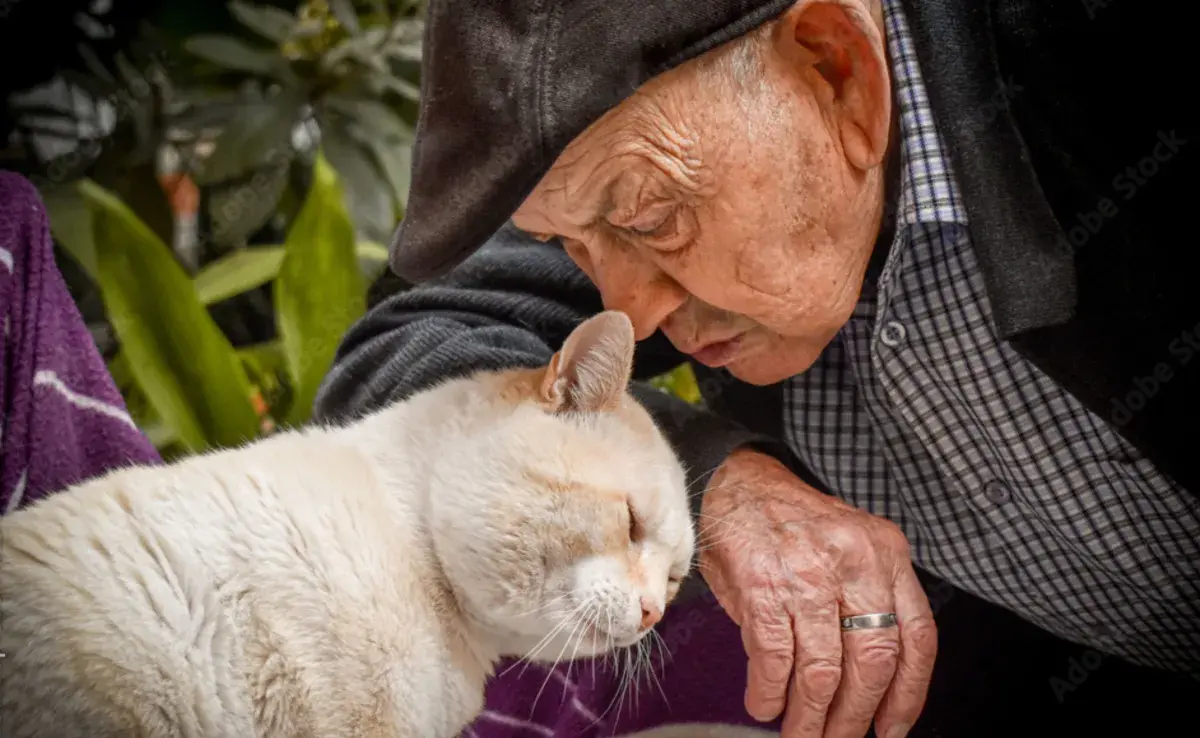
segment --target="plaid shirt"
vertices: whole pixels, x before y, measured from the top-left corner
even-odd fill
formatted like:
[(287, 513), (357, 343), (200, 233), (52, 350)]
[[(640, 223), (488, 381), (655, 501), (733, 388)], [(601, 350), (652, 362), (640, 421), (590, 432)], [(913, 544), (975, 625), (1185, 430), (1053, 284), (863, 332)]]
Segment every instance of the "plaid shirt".
[(901, 123), (902, 186), (897, 211), (897, 235), (876, 284), (868, 285), (852, 317), (809, 371), (791, 380), (784, 395), (787, 444), (829, 488), (860, 508), (898, 523), (908, 535), (916, 563), (955, 585), (1016, 613), (1060, 637), (1152, 667), (1200, 673), (1200, 503), (1161, 474), (1107, 424), (996, 337), (983, 279), (972, 248), (967, 218), (920, 76), (912, 40), (897, 0), (885, 0), (884, 7)]

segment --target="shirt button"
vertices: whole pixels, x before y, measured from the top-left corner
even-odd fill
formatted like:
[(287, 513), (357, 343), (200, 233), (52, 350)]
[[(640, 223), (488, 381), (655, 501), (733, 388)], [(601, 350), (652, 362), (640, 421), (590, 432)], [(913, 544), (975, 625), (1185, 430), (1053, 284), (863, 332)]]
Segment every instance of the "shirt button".
[(1010, 499), (1011, 495), (1009, 488), (1003, 481), (997, 480), (991, 480), (984, 486), (984, 493), (987, 499), (996, 504), (1001, 504), (1005, 503)]
[(903, 324), (893, 321), (883, 326), (880, 335), (880, 339), (886, 346), (894, 348), (901, 344), (906, 339), (906, 330)]

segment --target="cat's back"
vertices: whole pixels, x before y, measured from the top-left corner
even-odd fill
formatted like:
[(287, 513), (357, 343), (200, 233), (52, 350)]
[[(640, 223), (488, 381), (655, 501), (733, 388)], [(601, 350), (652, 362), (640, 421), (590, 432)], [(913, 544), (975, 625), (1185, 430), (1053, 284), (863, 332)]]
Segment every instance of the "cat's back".
[[(237, 683), (232, 650), (236, 642), (206, 561), (228, 555), (231, 533), (221, 525), (220, 500), (201, 462), (167, 467), (123, 469), (85, 482), (0, 519), (0, 653), (0, 716), (7, 738), (30, 736), (150, 736), (246, 734), (250, 713), (245, 692), (228, 687)], [(213, 548), (201, 554), (196, 543), (206, 537)]]
[(378, 677), (384, 647), (420, 653), (428, 614), (411, 601), (415, 574), (402, 514), (374, 494), (372, 473), (348, 447), (316, 434), (292, 436), (167, 467), (124, 470), (87, 482), (0, 521), (0, 676), (0, 716), (7, 737), (89, 735), (201, 736), (325, 734), (312, 704), (378, 712), (379, 705), (353, 694), (351, 684), (368, 688)]

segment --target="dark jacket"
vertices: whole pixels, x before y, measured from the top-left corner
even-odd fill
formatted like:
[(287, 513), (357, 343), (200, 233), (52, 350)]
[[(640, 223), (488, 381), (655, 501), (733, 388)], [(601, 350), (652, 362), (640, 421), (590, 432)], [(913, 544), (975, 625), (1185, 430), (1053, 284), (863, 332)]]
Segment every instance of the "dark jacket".
[[(1183, 80), (1191, 24), (1133, 2), (1084, 0), (904, 0), (929, 95), (959, 177), (999, 336), (1115, 427), (1143, 454), (1194, 494), (1200, 491), (1200, 264), (1190, 231), (1197, 157), (1194, 116), (1185, 113), (1196, 82)], [(317, 414), (328, 419), (354, 414), (473, 369), (543, 364), (576, 323), (601, 308), (598, 293), (556, 245), (536, 243), (507, 227), (448, 277), (384, 300), (350, 331), (318, 401)], [(758, 388), (695, 365), (708, 410), (691, 407), (643, 385), (637, 390), (665, 429), (696, 480), (703, 481), (731, 449), (748, 442), (777, 455), (808, 479), (781, 443), (782, 385)], [(638, 347), (636, 376), (645, 379), (686, 360), (659, 333)]]

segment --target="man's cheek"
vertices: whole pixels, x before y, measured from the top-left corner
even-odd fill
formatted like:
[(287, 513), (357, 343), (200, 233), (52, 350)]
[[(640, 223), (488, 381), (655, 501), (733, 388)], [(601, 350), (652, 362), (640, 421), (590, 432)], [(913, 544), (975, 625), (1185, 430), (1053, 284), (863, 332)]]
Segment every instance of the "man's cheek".
[(796, 287), (799, 274), (796, 266), (784, 257), (783, 250), (776, 245), (756, 239), (755, 241), (741, 243), (735, 256), (735, 266), (733, 272), (735, 281), (749, 292), (778, 299), (786, 298)]

